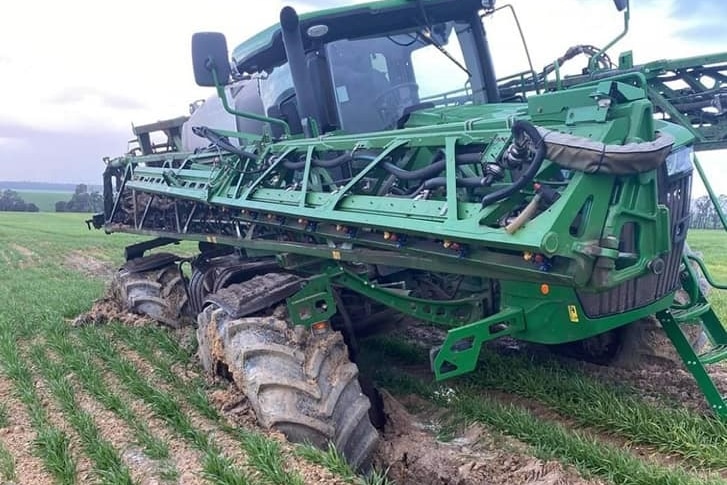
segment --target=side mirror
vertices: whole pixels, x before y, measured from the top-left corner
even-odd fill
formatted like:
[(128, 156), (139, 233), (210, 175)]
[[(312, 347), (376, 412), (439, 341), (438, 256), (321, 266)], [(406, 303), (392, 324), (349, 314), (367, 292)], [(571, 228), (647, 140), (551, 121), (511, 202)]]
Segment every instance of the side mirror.
[(614, 0), (614, 3), (618, 11), (624, 11), (628, 6), (628, 0)]
[(199, 86), (210, 87), (216, 86), (215, 80), (222, 85), (228, 84), (231, 72), (230, 64), (225, 36), (223, 34), (215, 32), (199, 32), (192, 35), (192, 48), (193, 68), (195, 80)]

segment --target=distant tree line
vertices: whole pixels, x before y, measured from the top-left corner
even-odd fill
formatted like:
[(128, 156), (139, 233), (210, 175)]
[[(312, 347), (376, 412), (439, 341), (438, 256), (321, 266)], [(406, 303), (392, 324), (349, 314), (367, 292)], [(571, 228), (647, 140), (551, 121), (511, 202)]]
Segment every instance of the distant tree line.
[[(714, 206), (711, 200), (707, 195), (704, 195), (692, 200), (690, 212), (690, 228), (699, 229), (722, 229), (722, 224), (720, 220), (719, 215)], [(723, 194), (718, 197), (720, 207), (723, 213), (727, 214), (727, 195)]]
[(71, 199), (67, 201), (59, 201), (55, 203), (55, 212), (99, 212), (103, 210), (103, 196), (97, 191), (89, 192), (87, 184), (79, 184), (76, 187)]
[(9, 189), (4, 189), (0, 194), (0, 211), (32, 212), (39, 212), (39, 208), (33, 203), (26, 203), (18, 193)]

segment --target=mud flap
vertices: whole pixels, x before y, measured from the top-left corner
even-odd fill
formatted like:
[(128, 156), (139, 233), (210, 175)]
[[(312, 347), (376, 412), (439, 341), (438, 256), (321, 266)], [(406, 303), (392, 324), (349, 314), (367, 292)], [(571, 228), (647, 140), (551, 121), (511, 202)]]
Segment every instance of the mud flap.
[(436, 380), (441, 380), (461, 375), (470, 372), (475, 369), (482, 346), (485, 342), (523, 331), (525, 327), (525, 316), (522, 308), (512, 307), (503, 310), (496, 314), (482, 320), (450, 330), (442, 346), (438, 349), (434, 349), (430, 356)]

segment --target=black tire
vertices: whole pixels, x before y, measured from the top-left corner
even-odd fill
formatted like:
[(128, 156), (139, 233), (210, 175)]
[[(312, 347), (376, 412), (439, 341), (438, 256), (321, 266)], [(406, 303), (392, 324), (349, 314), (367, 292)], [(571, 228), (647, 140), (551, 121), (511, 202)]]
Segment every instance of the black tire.
[[(621, 350), (612, 361), (611, 365), (627, 369), (633, 369), (641, 367), (645, 364), (658, 364), (677, 365), (681, 364), (681, 358), (662, 328), (657, 318), (652, 315), (632, 323), (625, 327), (622, 335), (623, 342)], [(706, 337), (700, 325), (681, 324), (681, 328), (690, 344), (698, 354), (706, 342)]]
[(247, 397), (262, 428), (280, 430), (291, 442), (302, 443), (307, 442), (323, 450), (332, 442), (355, 469), (367, 469), (380, 435), (369, 420), (370, 400), (362, 393), (358, 378), (358, 367), (349, 360), (348, 351), (340, 332), (329, 330), (317, 335), (302, 327), (291, 328), (279, 312), (274, 316), (232, 319), (220, 308), (210, 304), (198, 317), (199, 357), (208, 373), (232, 378), (237, 386)]
[(559, 355), (600, 365), (607, 365), (613, 363), (623, 351), (623, 336), (624, 332), (622, 328), (618, 328), (586, 339), (562, 344), (548, 345), (549, 349)]
[(170, 264), (163, 267), (151, 270), (138, 272), (123, 268), (117, 273), (113, 285), (123, 308), (130, 312), (146, 316), (174, 328), (180, 328), (194, 323), (194, 319), (190, 311), (185, 281), (176, 264)]

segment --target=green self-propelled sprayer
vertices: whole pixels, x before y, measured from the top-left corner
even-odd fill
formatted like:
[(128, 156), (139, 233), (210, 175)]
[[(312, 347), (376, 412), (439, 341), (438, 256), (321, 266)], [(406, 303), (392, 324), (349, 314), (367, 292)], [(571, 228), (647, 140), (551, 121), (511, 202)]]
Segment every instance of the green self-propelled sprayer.
[[(704, 295), (700, 277), (710, 277), (700, 260), (685, 249), (695, 148), (723, 148), (726, 55), (636, 66), (626, 54), (615, 69), (603, 50), (581, 45), (548, 68), (498, 80), (482, 18), (495, 12), (493, 0), (387, 0), (299, 15), (289, 6), (281, 11), (280, 22), (235, 48), (230, 64), (225, 38), (217, 33), (196, 33), (192, 43), (195, 78), (199, 85), (216, 87), (219, 98), (200, 105), (191, 118), (166, 127), (197, 143), (195, 150), (155, 150), (147, 135), (144, 153), (109, 159), (104, 175), (105, 211), (92, 219), (97, 228), (154, 237), (127, 248), (127, 262), (114, 280), (125, 307), (174, 326), (196, 322), (200, 359), (208, 372), (233, 378), (250, 401), (260, 423), (280, 430), (293, 440), (335, 444), (354, 466), (367, 463), (379, 435), (368, 419), (369, 399), (363, 394), (347, 347), (377, 314), (395, 311), (446, 329), (448, 337), (432, 351), (431, 364), (438, 380), (473, 371), (484, 343), (504, 336), (533, 343), (556, 344), (593, 361), (608, 362), (624, 348), (625, 326), (654, 314), (718, 415), (727, 416), (727, 405), (704, 368), (727, 357), (727, 334)], [(190, 259), (147, 250), (182, 240), (199, 241), (200, 254)], [(576, 54), (590, 55), (589, 67), (576, 77), (560, 76), (560, 64)], [(197, 115), (216, 103), (232, 114), (216, 125)], [(705, 353), (695, 350), (692, 332), (682, 331), (682, 324), (694, 325), (710, 342)]]

